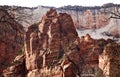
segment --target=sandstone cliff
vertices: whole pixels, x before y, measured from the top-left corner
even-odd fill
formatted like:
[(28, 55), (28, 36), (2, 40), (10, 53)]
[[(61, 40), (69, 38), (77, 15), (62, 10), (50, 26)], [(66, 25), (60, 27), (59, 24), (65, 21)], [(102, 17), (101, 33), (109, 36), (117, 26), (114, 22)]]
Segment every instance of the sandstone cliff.
[(106, 45), (104, 50), (102, 54), (99, 55), (99, 66), (103, 71), (103, 75), (104, 73), (105, 77), (119, 77), (120, 75), (120, 69), (119, 71), (120, 67), (120, 45), (115, 43), (110, 43)]
[[(110, 39), (106, 40), (102, 39), (94, 39), (88, 34), (79, 38), (71, 16), (65, 13), (57, 13), (56, 10), (52, 9), (46, 13), (47, 14), (43, 16), (41, 21), (39, 23), (31, 25), (28, 29), (25, 36), (24, 47), (24, 52), (23, 54), (16, 57), (14, 61), (15, 63), (14, 65), (9, 67), (5, 70), (4, 71), (4, 76), (7, 77), (54, 77), (87, 77), (85, 76), (92, 77), (105, 77), (104, 70), (102, 66), (101, 67), (102, 62), (104, 64), (106, 60), (106, 59), (103, 60), (98, 56), (102, 55), (104, 56), (105, 51), (106, 51), (111, 54), (110, 55), (111, 59), (114, 60), (113, 56), (114, 57), (116, 53), (115, 54), (113, 50), (114, 48), (115, 47), (115, 51), (117, 50), (118, 53), (120, 52), (119, 49), (120, 48), (114, 41)], [(111, 62), (112, 63), (110, 67), (111, 69), (115, 67), (114, 71), (118, 70), (115, 65), (119, 66), (119, 63), (116, 64)], [(116, 44), (115, 45), (114, 47), (112, 46), (108, 47), (109, 50), (107, 50), (106, 49), (106, 45), (110, 43), (112, 44)], [(119, 75), (119, 71), (115, 73), (113, 71), (109, 70), (108, 69), (109, 74), (111, 72), (112, 74)], [(119, 57), (119, 54), (117, 55), (118, 59), (114, 59), (118, 61)], [(112, 75), (109, 77), (113, 77)]]
[[(77, 77), (75, 76), (80, 74), (78, 74), (79, 70), (79, 58), (80, 60), (79, 51), (80, 53), (79, 40), (78, 35), (75, 29), (72, 19), (69, 15), (65, 13), (61, 13), (57, 14), (57, 12), (53, 9), (49, 10), (46, 15), (44, 15), (40, 23), (36, 24), (33, 25), (29, 27), (27, 33), (26, 31), (25, 49), (25, 58), (26, 72), (27, 70), (26, 76), (29, 77), (46, 77), (44, 76), (53, 77)], [(12, 74), (7, 75), (5, 74), (6, 77), (9, 76), (17, 77), (20, 76), (21, 73), (16, 74), (14, 71)], [(17, 69), (16, 67), (15, 69)], [(77, 58), (74, 58), (75, 57)], [(19, 66), (19, 63), (18, 64)]]
[(70, 14), (73, 20), (74, 24), (74, 25), (78, 31), (80, 38), (82, 34), (83, 35), (89, 34), (94, 38), (98, 38), (96, 39), (102, 38), (107, 39), (105, 38), (110, 38), (112, 39), (114, 37), (119, 38), (117, 39), (114, 40), (120, 40), (119, 37), (120, 37), (120, 28), (119, 23), (120, 25), (120, 20), (118, 19), (111, 18), (109, 17), (114, 16), (113, 13), (117, 13), (117, 9), (119, 12), (119, 9), (120, 5), (118, 4), (106, 4), (102, 6), (89, 7), (81, 6), (66, 6), (58, 8), (53, 7), (41, 6), (30, 8), (26, 7), (10, 6), (1, 6), (1, 8), (7, 9), (10, 14), (13, 14), (13, 17), (15, 17), (16, 21), (23, 25), (25, 28), (25, 29), (29, 26), (35, 23), (37, 23), (41, 20), (43, 15), (51, 8), (53, 8), (57, 10), (57, 12), (60, 12)]
[[(76, 68), (73, 63), (77, 64), (78, 66), (79, 60), (79, 42), (77, 33), (73, 24), (72, 18), (68, 14), (64, 13), (57, 14), (57, 13), (55, 10), (51, 9), (51, 10), (47, 12), (47, 13), (42, 19), (40, 23), (41, 24), (35, 25), (34, 25), (28, 28), (28, 31), (26, 35), (26, 46), (25, 50), (26, 58), (26, 65), (28, 72), (27, 76), (30, 77), (41, 77), (45, 76), (54, 77), (62, 77), (63, 75), (65, 76), (72, 77), (76, 75), (74, 72), (77, 71), (73, 68)], [(72, 64), (69, 60), (69, 59), (73, 61), (73, 62)], [(37, 27), (33, 30), (33, 28), (35, 26)], [(76, 58), (73, 57), (77, 56), (76, 57)]]
[(19, 52), (20, 54), (23, 46), (23, 38), (24, 40), (23, 35), (24, 30), (22, 26), (18, 23), (10, 16), (8, 12), (3, 9), (0, 9), (0, 75), (2, 71), (2, 70), (9, 66), (10, 66), (11, 62), (13, 61), (17, 54), (18, 56)]

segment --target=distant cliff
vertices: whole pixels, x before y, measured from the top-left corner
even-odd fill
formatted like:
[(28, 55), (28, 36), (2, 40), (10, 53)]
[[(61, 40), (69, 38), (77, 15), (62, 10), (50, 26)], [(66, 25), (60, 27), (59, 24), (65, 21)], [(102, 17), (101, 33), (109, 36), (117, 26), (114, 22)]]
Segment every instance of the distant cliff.
[(107, 4), (102, 5), (104, 6), (85, 7), (81, 6), (70, 6), (72, 5), (65, 6), (58, 8), (53, 7), (41, 6), (30, 8), (26, 7), (12, 6), (1, 6), (1, 8), (3, 8), (7, 10), (8, 10), (9, 13), (14, 17), (15, 17), (16, 21), (17, 21), (25, 27), (25, 29), (31, 25), (35, 23), (38, 23), (41, 19), (44, 14), (51, 8), (53, 8), (57, 10), (57, 12), (67, 13), (71, 15), (75, 26), (78, 31), (78, 32), (80, 35), (84, 35), (88, 33), (92, 35), (90, 36), (97, 35), (100, 37), (95, 36), (95, 38), (111, 38), (115, 37), (119, 38), (120, 36), (120, 28), (119, 23), (120, 25), (120, 21), (119, 19), (111, 18), (110, 17), (114, 15), (111, 13), (117, 13), (115, 12), (120, 11), (119, 6), (120, 8), (120, 5), (119, 4), (115, 4), (109, 3)]

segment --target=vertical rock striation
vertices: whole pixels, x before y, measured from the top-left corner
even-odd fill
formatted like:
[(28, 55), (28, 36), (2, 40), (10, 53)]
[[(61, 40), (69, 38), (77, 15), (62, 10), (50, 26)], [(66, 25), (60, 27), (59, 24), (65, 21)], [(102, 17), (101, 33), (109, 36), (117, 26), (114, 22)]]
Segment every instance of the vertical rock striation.
[(29, 27), (27, 32), (26, 35), (25, 53), (26, 57), (26, 67), (28, 72), (27, 77), (42, 77), (46, 76), (53, 77), (61, 77), (63, 76), (68, 77), (72, 77), (76, 75), (75, 70), (77, 67), (79, 70), (79, 65), (78, 67), (79, 61), (79, 40), (77, 33), (73, 24), (72, 18), (68, 14), (64, 13), (57, 14), (57, 13), (54, 9), (50, 9), (52, 10), (48, 11), (46, 15), (44, 16), (39, 24), (35, 24)]

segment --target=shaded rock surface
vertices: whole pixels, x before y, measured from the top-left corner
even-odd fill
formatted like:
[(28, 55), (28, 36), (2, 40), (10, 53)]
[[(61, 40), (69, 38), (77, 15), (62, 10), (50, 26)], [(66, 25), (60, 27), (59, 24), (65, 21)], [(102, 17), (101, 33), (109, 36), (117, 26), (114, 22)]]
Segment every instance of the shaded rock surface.
[(105, 77), (119, 77), (120, 75), (120, 69), (119, 71), (120, 67), (120, 45), (115, 43), (110, 43), (106, 45), (104, 50), (102, 54), (99, 55), (99, 66), (103, 71), (103, 75), (104, 73)]
[(11, 66), (4, 70), (3, 73), (4, 77), (25, 77), (27, 72), (26, 70), (25, 61), (25, 56), (23, 55), (18, 55), (11, 64)]
[[(118, 74), (119, 76), (118, 72), (120, 71), (117, 71), (119, 69), (114, 66), (117, 66), (118, 68), (119, 62), (115, 64), (112, 63), (112, 61), (108, 60), (105, 59), (107, 58), (104, 54), (106, 50), (106, 46), (110, 44), (111, 45), (113, 44), (114, 47), (110, 46), (112, 47), (107, 47), (110, 49), (108, 50), (107, 48), (107, 53), (110, 53), (112, 55), (115, 53), (118, 55), (116, 56), (118, 59), (116, 60), (114, 58), (115, 56), (115, 54), (113, 58), (113, 56), (108, 57), (111, 58), (112, 58), (112, 60), (116, 62), (119, 58), (120, 59), (119, 56), (120, 51), (119, 50), (120, 47), (112, 40), (110, 39), (107, 40), (103, 39), (97, 39), (99, 40), (91, 38), (92, 37), (88, 34), (85, 35), (87, 36), (82, 36), (80, 39), (80, 57), (82, 58), (82, 62), (80, 66), (82, 67), (81, 76), (84, 77), (107, 77), (107, 75), (105, 75), (106, 71), (107, 68), (107, 72), (110, 73), (111, 73), (110, 71), (115, 68), (116, 69), (117, 74), (116, 73), (111, 72), (115, 75), (111, 75), (108, 77), (116, 77), (116, 75)], [(107, 65), (106, 66), (106, 62), (107, 60), (107, 64), (110, 63), (110, 65), (113, 65), (111, 66)], [(103, 69), (104, 68), (106, 69)]]
[(10, 64), (14, 59), (16, 56), (17, 54), (18, 56), (19, 51), (21, 51), (23, 44), (23, 31), (24, 31), (22, 26), (18, 23), (10, 16), (8, 12), (3, 9), (0, 9), (0, 75), (2, 71), (2, 70), (10, 65)]

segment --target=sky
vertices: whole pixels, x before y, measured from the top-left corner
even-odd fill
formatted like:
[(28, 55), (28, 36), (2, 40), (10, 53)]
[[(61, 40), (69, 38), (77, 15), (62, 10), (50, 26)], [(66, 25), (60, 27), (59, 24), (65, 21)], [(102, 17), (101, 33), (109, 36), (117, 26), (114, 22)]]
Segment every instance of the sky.
[(120, 4), (120, 0), (0, 0), (0, 5), (13, 5), (22, 6), (31, 7), (35, 7), (39, 5), (47, 6), (51, 6), (58, 7), (69, 5), (75, 5), (90, 6), (100, 6), (106, 3), (111, 3)]

